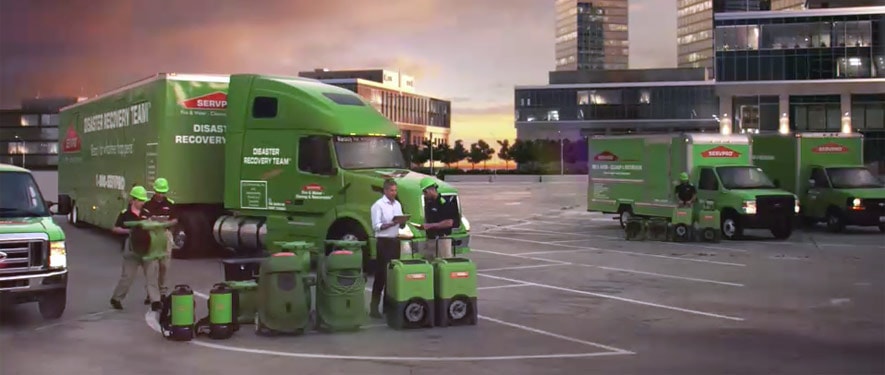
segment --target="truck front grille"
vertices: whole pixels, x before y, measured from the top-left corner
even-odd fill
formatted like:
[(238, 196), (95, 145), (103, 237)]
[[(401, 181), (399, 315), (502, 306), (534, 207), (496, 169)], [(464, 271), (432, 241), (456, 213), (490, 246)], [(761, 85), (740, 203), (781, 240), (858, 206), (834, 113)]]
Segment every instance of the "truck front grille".
[(756, 201), (758, 215), (773, 216), (792, 216), (795, 211), (795, 199), (791, 196), (757, 196)]
[(880, 216), (885, 215), (885, 199), (863, 199), (863, 205), (867, 211), (874, 215), (878, 215)]
[(0, 240), (0, 273), (24, 272), (38, 270), (42, 268), (47, 257), (48, 247), (48, 241), (36, 240)]

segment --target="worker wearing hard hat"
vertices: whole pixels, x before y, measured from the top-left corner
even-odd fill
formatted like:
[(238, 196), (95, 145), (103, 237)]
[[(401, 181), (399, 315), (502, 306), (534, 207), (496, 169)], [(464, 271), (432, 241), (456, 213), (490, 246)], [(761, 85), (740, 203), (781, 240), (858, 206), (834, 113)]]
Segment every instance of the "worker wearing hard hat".
[(461, 221), (457, 203), (453, 198), (441, 196), (438, 191), (438, 183), (436, 179), (432, 177), (424, 177), (420, 183), (420, 188), (423, 192), (425, 203), (425, 223), (418, 228), (425, 230), (428, 240), (428, 246), (424, 255), (426, 258), (431, 259), (438, 257), (443, 258), (448, 258), (453, 257), (452, 246), (452, 241), (445, 239), (451, 234), (452, 228), (458, 227)]
[(134, 186), (130, 191), (130, 200), (127, 208), (122, 211), (118, 216), (112, 232), (125, 237), (122, 242), (123, 267), (121, 276), (113, 292), (110, 302), (113, 308), (122, 309), (121, 301), (125, 298), (139, 268), (143, 267), (146, 278), (145, 282), (152, 310), (159, 311), (161, 303), (158, 281), (158, 261), (142, 250), (144, 246), (133, 245), (133, 238), (147, 235), (143, 231), (139, 233), (140, 229), (126, 227), (124, 223), (132, 221), (140, 221), (149, 219), (152, 213), (144, 206), (148, 199), (146, 188), (139, 186)]
[[(145, 208), (151, 213), (151, 219), (156, 220), (171, 221), (173, 225), (177, 223), (177, 215), (175, 210), (174, 203), (167, 195), (169, 188), (168, 181), (164, 178), (157, 178), (154, 183), (153, 188), (155, 193), (151, 199), (145, 204)], [(169, 274), (171, 259), (171, 252), (174, 245), (173, 238), (171, 230), (167, 229), (166, 233), (167, 237), (167, 247), (166, 256), (159, 262), (158, 283), (161, 295), (164, 295), (168, 293), (167, 279)], [(149, 298), (145, 298), (145, 304), (149, 304)]]
[(689, 182), (689, 175), (683, 171), (680, 175), (680, 184), (675, 187), (674, 191), (678, 200), (679, 205), (682, 207), (690, 207), (697, 198), (697, 191), (695, 187)]

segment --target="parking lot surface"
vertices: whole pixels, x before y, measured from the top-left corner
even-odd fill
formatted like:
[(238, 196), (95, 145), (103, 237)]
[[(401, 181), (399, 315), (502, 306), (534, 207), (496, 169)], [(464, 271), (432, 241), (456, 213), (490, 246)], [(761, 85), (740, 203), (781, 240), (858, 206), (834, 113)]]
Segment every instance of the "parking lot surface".
[[(0, 374), (94, 373), (125, 374), (258, 373), (295, 371), (299, 374), (576, 374), (729, 374), (885, 374), (885, 241), (878, 229), (850, 229), (848, 233), (830, 234), (821, 229), (796, 231), (788, 241), (776, 241), (765, 231), (748, 240), (710, 243), (627, 242), (612, 216), (586, 212), (586, 184), (547, 182), (543, 183), (459, 183), (463, 209), (472, 226), (471, 258), (479, 268), (479, 325), (396, 332), (375, 319), (360, 332), (267, 338), (258, 336), (246, 325), (229, 340), (198, 339), (189, 343), (168, 342), (151, 326), (141, 279), (134, 284), (121, 312), (111, 310), (107, 300), (120, 273), (119, 243), (98, 231), (65, 226), (71, 271), (67, 311), (61, 320), (42, 322), (34, 305), (21, 305), (0, 314)], [(215, 282), (223, 280), (219, 259), (173, 260), (172, 282), (188, 284), (203, 297)], [(198, 317), (205, 315), (205, 300), (198, 299)]]

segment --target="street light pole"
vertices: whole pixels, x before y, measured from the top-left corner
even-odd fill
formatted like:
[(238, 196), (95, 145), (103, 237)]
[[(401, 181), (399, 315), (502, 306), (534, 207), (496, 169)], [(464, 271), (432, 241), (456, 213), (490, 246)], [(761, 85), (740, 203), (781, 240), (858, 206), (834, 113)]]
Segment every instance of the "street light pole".
[(558, 131), (560, 144), (560, 163), (561, 175), (564, 175), (564, 167), (563, 148), (563, 139), (561, 133), (561, 131)]
[(429, 137), (430, 141), (429, 145), (430, 149), (430, 174), (433, 175), (433, 163), (434, 165), (433, 158), (433, 150), (434, 146), (433, 141), (433, 134), (429, 132)]

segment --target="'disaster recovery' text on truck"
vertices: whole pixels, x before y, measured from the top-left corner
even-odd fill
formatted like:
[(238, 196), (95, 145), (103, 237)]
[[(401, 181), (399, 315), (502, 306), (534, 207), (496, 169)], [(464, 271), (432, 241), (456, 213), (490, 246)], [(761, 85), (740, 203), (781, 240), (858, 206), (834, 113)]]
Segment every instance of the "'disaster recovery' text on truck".
[[(195, 255), (216, 245), (245, 254), (267, 249), (277, 241), (305, 240), (320, 243), (325, 239), (367, 240), (366, 262), (376, 254), (369, 208), (382, 194), (382, 183), (387, 177), (396, 180), (399, 200), (412, 222), (400, 230), (400, 237), (411, 249), (426, 244), (426, 234), (411, 223), (424, 223), (423, 197), (418, 184), (425, 175), (410, 171), (397, 142), (400, 133), (397, 126), (354, 92), (311, 79), (254, 75), (185, 75), (169, 73), (155, 76), (61, 109), (59, 180), (60, 200), (69, 200), (73, 208), (69, 217), (73, 224), (88, 223), (109, 229), (126, 203), (126, 192), (137, 183), (151, 189), (154, 180), (161, 176), (170, 182), (168, 195), (179, 209), (179, 226), (174, 229), (175, 257)], [(469, 223), (464, 217), (451, 234), (456, 254), (468, 252)], [(440, 180), (439, 193), (453, 197), (460, 210), (456, 189)]]
[(745, 228), (769, 229), (776, 238), (785, 239), (792, 235), (794, 214), (799, 211), (799, 202), (794, 194), (777, 188), (761, 169), (751, 164), (751, 149), (749, 137), (742, 135), (726, 135), (715, 133), (698, 133), (694, 134), (662, 134), (593, 136), (588, 140), (589, 160), (588, 211), (619, 214), (622, 227), (632, 215), (670, 218), (677, 203), (674, 191), (681, 173), (686, 172), (697, 191), (698, 204), (711, 204), (720, 214), (722, 236), (730, 240), (740, 237)]
[(878, 226), (879, 230), (885, 233), (885, 185), (863, 165), (863, 134), (855, 133), (798, 132), (783, 134), (778, 133), (753, 135), (754, 162), (785, 189), (797, 194), (803, 203), (799, 216), (806, 225), (813, 225), (823, 220), (829, 230), (835, 232), (842, 231), (846, 225), (869, 226)]
[[(64, 231), (53, 221), (50, 209), (56, 203), (44, 201), (41, 191), (31, 173), (26, 169), (7, 164), (0, 164), (0, 306), (7, 306), (24, 303), (37, 302), (41, 315), (46, 319), (56, 319), (62, 316), (66, 306), (68, 274)], [(66, 214), (68, 207), (58, 206), (57, 214)]]

